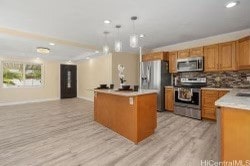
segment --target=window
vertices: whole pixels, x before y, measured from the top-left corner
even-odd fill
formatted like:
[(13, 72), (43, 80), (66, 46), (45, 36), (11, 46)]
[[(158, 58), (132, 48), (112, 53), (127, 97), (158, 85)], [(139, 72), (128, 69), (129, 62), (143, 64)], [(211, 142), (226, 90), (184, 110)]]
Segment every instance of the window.
[(40, 64), (28, 64), (24, 63), (8, 62), (3, 62), (3, 87), (22, 87), (26, 86), (28, 87), (37, 86), (41, 86), (42, 84), (42, 65)]

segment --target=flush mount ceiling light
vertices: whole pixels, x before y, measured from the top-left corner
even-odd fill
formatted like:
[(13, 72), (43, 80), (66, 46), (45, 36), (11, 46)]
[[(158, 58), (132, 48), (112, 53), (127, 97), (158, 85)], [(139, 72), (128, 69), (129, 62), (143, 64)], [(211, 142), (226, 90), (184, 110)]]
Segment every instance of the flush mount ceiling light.
[(50, 53), (50, 49), (49, 48), (41, 47), (37, 47), (36, 50), (38, 53), (43, 54), (49, 54)]
[(230, 2), (226, 4), (226, 8), (231, 8), (236, 6), (241, 2), (237, 1), (234, 1)]
[(110, 24), (112, 22), (109, 20), (104, 20), (105, 25), (106, 24)]
[(115, 29), (116, 27), (117, 31), (117, 35), (118, 33), (117, 38), (117, 40), (115, 42), (115, 52), (121, 52), (122, 48), (122, 43), (119, 38), (120, 38), (119, 35), (119, 30), (121, 27), (121, 25), (116, 25)]
[(133, 34), (131, 35), (130, 36), (130, 47), (134, 48), (138, 47), (138, 36), (135, 32), (135, 23), (134, 23), (137, 19), (137, 16), (133, 16), (132, 18), (131, 16), (131, 19), (133, 23)]
[(108, 55), (109, 51), (108, 43), (107, 39), (107, 35), (110, 33), (108, 31), (104, 31), (104, 35), (105, 39), (104, 38), (105, 42), (105, 43), (103, 47), (103, 51), (104, 55)]
[(54, 46), (56, 44), (54, 43), (49, 43), (49, 45)]

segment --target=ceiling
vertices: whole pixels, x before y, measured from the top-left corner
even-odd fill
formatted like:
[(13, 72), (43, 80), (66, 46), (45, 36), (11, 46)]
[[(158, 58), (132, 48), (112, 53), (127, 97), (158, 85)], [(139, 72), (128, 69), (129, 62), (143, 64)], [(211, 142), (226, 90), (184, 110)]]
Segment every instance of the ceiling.
[[(229, 9), (225, 8), (225, 4), (230, 1), (226, 0), (190, 0), (186, 1), (180, 0), (108, 0), (103, 1), (97, 0), (76, 0), (72, 1), (66, 0), (21, 0), (0, 0), (0, 27), (7, 29), (14, 29), (25, 33), (36, 34), (42, 36), (48, 36), (47, 40), (40, 40), (40, 38), (30, 38), (0, 31), (0, 55), (33, 56), (38, 56), (34, 48), (40, 46), (48, 46), (51, 50), (51, 55), (46, 56), (49, 58), (69, 60), (76, 59), (81, 59), (90, 55), (95, 55), (95, 50), (101, 50), (104, 40), (103, 31), (107, 30), (111, 32), (107, 39), (111, 48), (117, 35), (114, 25), (118, 24), (122, 25), (120, 33), (120, 37), (123, 42), (123, 51), (128, 52), (135, 52), (139, 49), (133, 49), (129, 47), (129, 36), (132, 32), (132, 24), (130, 18), (132, 16), (138, 16), (138, 20), (135, 23), (136, 32), (139, 34), (146, 34), (145, 38), (141, 39), (140, 43), (144, 48), (149, 49), (197, 39), (206, 37), (240, 30), (250, 28), (250, 0), (240, 0), (240, 5)], [(55, 39), (67, 41), (69, 43), (58, 43), (54, 46), (49, 46), (50, 39)], [(104, 25), (104, 19), (108, 19), (113, 22), (109, 25)], [(78, 43), (78, 45), (67, 45), (71, 42)]]

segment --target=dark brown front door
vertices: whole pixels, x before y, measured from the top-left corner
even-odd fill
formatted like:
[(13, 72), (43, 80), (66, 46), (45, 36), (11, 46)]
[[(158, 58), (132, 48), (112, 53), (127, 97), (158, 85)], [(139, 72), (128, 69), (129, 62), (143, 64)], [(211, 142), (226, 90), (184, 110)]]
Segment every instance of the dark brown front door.
[(76, 80), (77, 74), (77, 69), (76, 65), (61, 65), (61, 98), (70, 98), (77, 97), (77, 78)]

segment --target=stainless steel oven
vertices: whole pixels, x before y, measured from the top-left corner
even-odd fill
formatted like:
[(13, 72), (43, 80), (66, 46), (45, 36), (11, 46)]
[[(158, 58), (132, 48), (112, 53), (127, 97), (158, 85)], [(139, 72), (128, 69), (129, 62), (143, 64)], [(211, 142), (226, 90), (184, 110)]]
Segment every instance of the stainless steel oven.
[(205, 86), (206, 84), (206, 78), (181, 78), (181, 84), (179, 87), (175, 87), (175, 90), (174, 97), (175, 95), (174, 112), (177, 114), (194, 118), (199, 119), (201, 119), (201, 86)]
[(190, 57), (192, 58), (178, 59), (177, 62), (177, 72), (183, 72), (198, 71), (203, 71), (203, 57)]

